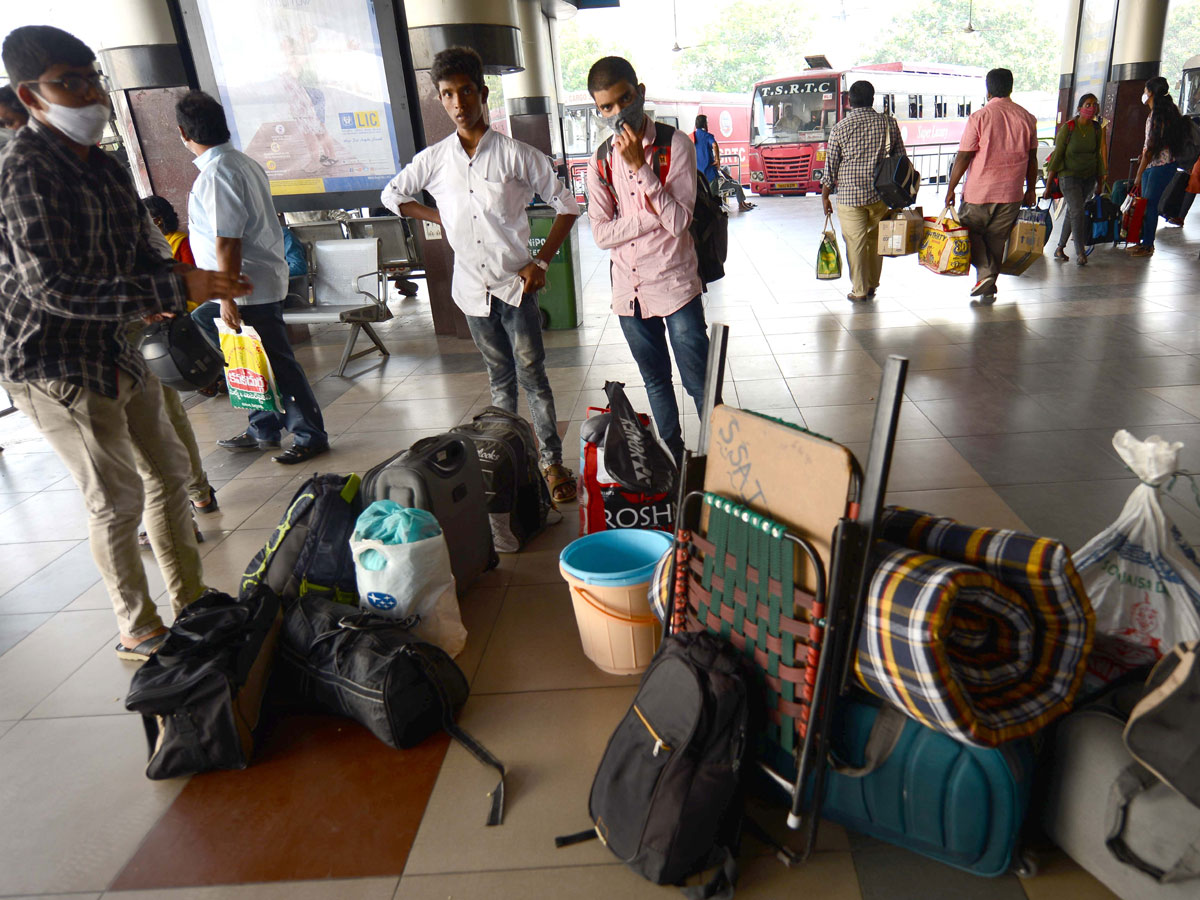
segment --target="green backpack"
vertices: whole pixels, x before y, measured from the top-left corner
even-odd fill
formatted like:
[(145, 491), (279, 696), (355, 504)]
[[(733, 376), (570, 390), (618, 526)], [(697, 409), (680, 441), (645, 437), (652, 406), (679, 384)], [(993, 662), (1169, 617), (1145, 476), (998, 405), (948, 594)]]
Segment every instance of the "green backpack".
[(304, 596), (316, 594), (340, 603), (357, 604), (358, 597), (354, 562), (349, 543), (357, 519), (363, 509), (359, 475), (318, 474), (309, 479), (294, 495), (282, 519), (266, 544), (250, 562), (241, 580), (239, 598), (247, 598), (259, 584), (265, 584), (279, 596), (285, 607)]

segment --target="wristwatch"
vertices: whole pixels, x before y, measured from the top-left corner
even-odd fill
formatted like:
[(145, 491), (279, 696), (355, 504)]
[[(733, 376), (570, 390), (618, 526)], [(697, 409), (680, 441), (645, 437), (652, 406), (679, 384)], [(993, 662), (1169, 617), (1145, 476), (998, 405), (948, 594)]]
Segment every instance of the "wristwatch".
[(542, 272), (548, 271), (549, 263), (537, 257), (532, 257), (531, 261), (541, 269), (544, 271)]

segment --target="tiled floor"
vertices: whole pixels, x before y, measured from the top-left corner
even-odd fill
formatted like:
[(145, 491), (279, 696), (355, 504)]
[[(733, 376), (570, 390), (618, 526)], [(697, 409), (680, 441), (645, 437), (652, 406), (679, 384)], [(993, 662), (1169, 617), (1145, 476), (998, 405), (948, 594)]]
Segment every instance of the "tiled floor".
[[(608, 734), (631, 698), (634, 680), (603, 674), (582, 656), (556, 555), (575, 533), (575, 511), (479, 582), (462, 603), (470, 638), (460, 662), (474, 685), (462, 722), (509, 765), (508, 816), (503, 828), (482, 827), (492, 774), (442, 738), (407, 754), (388, 750), (350, 723), (319, 718), (281, 720), (264, 740), (259, 760), (249, 770), (160, 783), (145, 780), (143, 729), (122, 705), (132, 667), (111, 653), (116, 626), (87, 548), (83, 506), (62, 465), (19, 415), (0, 420), (0, 840), (0, 896), (138, 897), (177, 900), (297, 898), (594, 898), (679, 896), (630, 875), (597, 843), (555, 851), (552, 836), (585, 826), (587, 787)], [(933, 276), (909, 258), (887, 261), (878, 301), (853, 307), (844, 297), (849, 282), (816, 282), (812, 272), (820, 222), (818, 202), (810, 198), (764, 200), (755, 212), (732, 217), (729, 274), (708, 295), (708, 319), (732, 326), (726, 401), (780, 416), (864, 450), (882, 361), (894, 351), (912, 359), (888, 500), (990, 525), (1026, 527), (1079, 545), (1115, 517), (1134, 483), (1109, 444), (1117, 427), (1186, 441), (1185, 467), (1200, 468), (1200, 293), (1196, 286), (1198, 225), (1161, 229), (1158, 254), (1146, 262), (1103, 247), (1083, 270), (1044, 259), (1019, 279), (1003, 278), (994, 308), (970, 307), (967, 280)], [(310, 471), (362, 471), (417, 439), (465, 420), (488, 402), (486, 374), (472, 344), (434, 336), (423, 301), (396, 302), (397, 318), (383, 330), (393, 356), (353, 362), (347, 378), (333, 377), (343, 334), (329, 329), (298, 349), (325, 411), (334, 452), (290, 471), (259, 455), (211, 450), (205, 464), (219, 491), (221, 514), (203, 520), (206, 580), (228, 590)], [(1063, 900), (1112, 897), (1063, 857), (1050, 855), (1039, 878), (982, 880), (828, 827), (813, 861), (789, 871), (752, 840), (747, 847), (740, 898), (819, 895), (830, 900)], [(626, 381), (635, 406), (647, 408), (640, 378), (607, 307), (607, 269), (582, 226), (584, 322), (576, 331), (547, 333), (548, 358), (569, 464), (577, 465), (579, 426), (607, 378)], [(245, 419), (220, 399), (190, 398), (190, 419), (203, 446), (239, 430)], [(1200, 513), (1187, 490), (1165, 502), (1185, 534), (1200, 541)], [(699, 420), (686, 414), (685, 433), (694, 442)], [(148, 556), (150, 582), (161, 592), (162, 581)]]

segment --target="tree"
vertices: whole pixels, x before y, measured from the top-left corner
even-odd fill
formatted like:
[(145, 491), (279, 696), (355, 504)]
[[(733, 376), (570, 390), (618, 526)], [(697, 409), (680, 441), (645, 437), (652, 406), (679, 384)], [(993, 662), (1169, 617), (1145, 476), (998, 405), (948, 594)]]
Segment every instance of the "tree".
[(592, 65), (600, 58), (611, 55), (621, 56), (630, 59), (632, 55), (622, 42), (607, 37), (602, 41), (594, 35), (581, 33), (576, 19), (572, 18), (562, 24), (559, 34), (559, 64), (562, 76), (563, 90), (567, 92), (586, 90), (587, 75)]
[(1061, 22), (1042, 20), (1032, 4), (1012, 3), (1007, 0), (987, 0), (975, 3), (971, 18), (975, 33), (963, 32), (971, 13), (968, 0), (921, 0), (907, 12), (894, 18), (883, 32), (890, 35), (866, 62), (944, 63), (992, 68), (1003, 67), (1013, 71), (1015, 91), (1054, 91), (1058, 87), (1060, 51), (1064, 36)]
[(754, 82), (773, 75), (802, 68), (802, 54), (812, 35), (813, 14), (810, 7), (795, 0), (737, 0), (725, 8), (718, 20), (710, 23), (702, 29), (700, 43), (680, 53), (676, 67), (679, 87), (692, 90), (745, 93), (749, 91)]
[(1178, 101), (1178, 88), (1184, 63), (1192, 56), (1200, 54), (1200, 0), (1172, 0), (1169, 9), (1163, 47), (1160, 74), (1168, 80), (1174, 100)]

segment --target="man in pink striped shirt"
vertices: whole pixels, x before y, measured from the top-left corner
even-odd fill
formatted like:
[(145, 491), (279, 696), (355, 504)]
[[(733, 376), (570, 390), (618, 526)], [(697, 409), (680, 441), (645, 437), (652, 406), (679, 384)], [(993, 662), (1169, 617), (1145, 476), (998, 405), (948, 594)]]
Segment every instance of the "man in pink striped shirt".
[(656, 146), (656, 125), (644, 112), (645, 90), (627, 59), (607, 56), (592, 65), (587, 86), (601, 116), (615, 135), (598, 150), (587, 169), (588, 212), (594, 239), (599, 248), (611, 250), (612, 305), (644, 382), (659, 435), (679, 461), (684, 448), (666, 338), (669, 334), (683, 385), (699, 412), (702, 404), (708, 341), (695, 248), (689, 231), (695, 202), (697, 173), (694, 147), (685, 133), (672, 129), (669, 146)]

